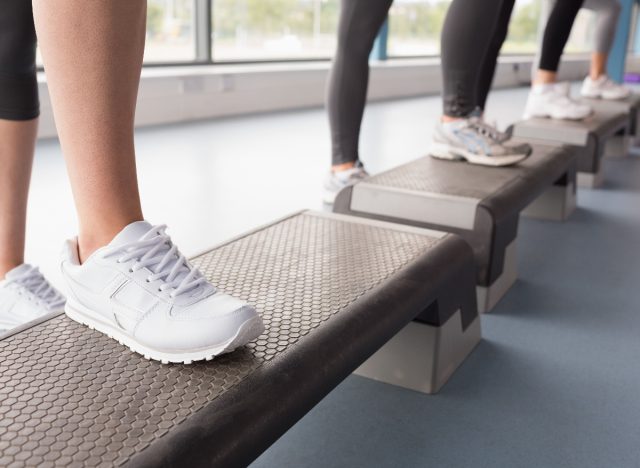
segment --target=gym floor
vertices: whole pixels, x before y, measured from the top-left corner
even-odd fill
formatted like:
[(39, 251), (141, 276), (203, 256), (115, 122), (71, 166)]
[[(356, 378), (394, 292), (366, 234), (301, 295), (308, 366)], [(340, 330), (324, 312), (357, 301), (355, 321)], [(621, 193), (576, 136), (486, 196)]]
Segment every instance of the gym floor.
[[(555, 467), (637, 467), (640, 462), (640, 383), (640, 157), (606, 160), (606, 184), (601, 190), (579, 191), (579, 209), (565, 224), (522, 219), (519, 238), (519, 280), (491, 314), (483, 316), (483, 341), (438, 395), (429, 396), (353, 376), (344, 382), (251, 466), (258, 467)], [(142, 129), (137, 132), (138, 158), (143, 202), (149, 221), (168, 223), (173, 239), (190, 256), (230, 237), (298, 209), (320, 208), (321, 185), (327, 169), (330, 145), (325, 114), (320, 109)], [(27, 261), (37, 264), (54, 283), (61, 284), (56, 258), (63, 239), (77, 231), (71, 196), (57, 140), (39, 141), (30, 202)], [(372, 104), (367, 110), (362, 133), (362, 158), (373, 173), (426, 154), (432, 127), (440, 111), (439, 99), (433, 97)], [(526, 98), (525, 88), (493, 92), (487, 114), (503, 127), (518, 118)]]

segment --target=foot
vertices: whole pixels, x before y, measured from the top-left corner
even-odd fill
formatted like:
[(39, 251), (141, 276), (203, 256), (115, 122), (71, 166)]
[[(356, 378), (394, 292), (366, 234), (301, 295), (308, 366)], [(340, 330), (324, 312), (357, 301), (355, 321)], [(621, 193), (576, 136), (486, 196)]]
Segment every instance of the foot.
[(617, 100), (626, 98), (631, 94), (631, 90), (624, 86), (613, 81), (605, 75), (604, 75), (595, 80), (594, 80), (586, 76), (581, 88), (581, 96), (588, 98), (599, 98), (609, 100)]
[(525, 154), (530, 155), (532, 151), (531, 145), (524, 143), (517, 143), (512, 141), (512, 136), (511, 132), (503, 131), (500, 130), (495, 123), (490, 123), (485, 120), (481, 112), (478, 110), (471, 115), (477, 118), (476, 123), (480, 132), (484, 134), (498, 143), (504, 146), (508, 149), (515, 151), (521, 154)]
[(323, 191), (324, 189), (323, 200), (325, 204), (333, 204), (338, 193), (343, 189), (365, 179), (369, 175), (360, 161), (357, 161), (355, 166), (349, 169), (337, 172), (330, 172), (327, 176), (323, 184)]
[(526, 158), (530, 153), (530, 147), (526, 145), (506, 145), (498, 141), (492, 133), (498, 131), (475, 117), (445, 123), (439, 122), (436, 127), (430, 151), (430, 155), (435, 158), (453, 160), (465, 160), (473, 164), (492, 166), (506, 166), (516, 164)]
[(574, 101), (569, 95), (569, 87), (567, 83), (554, 83), (556, 84), (534, 85), (531, 89), (526, 106), (524, 118), (549, 118), (567, 120), (581, 120), (589, 116), (592, 111), (591, 107), (585, 104)]
[(64, 311), (65, 297), (53, 287), (39, 271), (36, 267), (27, 264), (23, 264), (6, 273), (4, 280), (0, 281), (0, 330), (8, 330), (33, 320), (48, 313)]
[(114, 238), (110, 244), (94, 252), (83, 264), (79, 263), (77, 240), (68, 240), (63, 251), (62, 272), (68, 283), (68, 298), (65, 311), (70, 318), (107, 335), (147, 358), (164, 362), (189, 363), (200, 360), (209, 360), (216, 356), (233, 350), (258, 337), (265, 328), (255, 309), (242, 301), (218, 291), (182, 255), (165, 232), (166, 226), (157, 226), (141, 221), (130, 224)]

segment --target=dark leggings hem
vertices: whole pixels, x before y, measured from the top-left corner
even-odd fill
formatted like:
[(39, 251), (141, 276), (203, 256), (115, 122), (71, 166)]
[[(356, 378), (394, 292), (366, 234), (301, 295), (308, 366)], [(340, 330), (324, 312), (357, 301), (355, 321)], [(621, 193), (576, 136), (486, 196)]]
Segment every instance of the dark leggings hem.
[(35, 119), (40, 116), (40, 110), (36, 109), (29, 111), (22, 111), (0, 109), (0, 120), (19, 121), (26, 121)]

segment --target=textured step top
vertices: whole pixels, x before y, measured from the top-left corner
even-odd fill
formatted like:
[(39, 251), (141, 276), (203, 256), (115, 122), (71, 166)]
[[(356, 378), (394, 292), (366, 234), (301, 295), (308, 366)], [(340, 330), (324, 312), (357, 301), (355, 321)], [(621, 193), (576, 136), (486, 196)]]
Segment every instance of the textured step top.
[[(191, 261), (221, 290), (246, 299), (256, 306), (266, 325), (264, 334), (245, 348), (211, 361), (189, 365), (165, 365), (145, 359), (103, 335), (78, 324), (60, 315), (0, 340), (0, 466), (107, 466), (124, 464), (137, 454), (163, 445), (162, 436), (176, 429), (196, 413), (225, 393), (232, 392), (248, 376), (264, 368), (265, 364), (293, 349), (322, 324), (338, 319), (360, 298), (376, 289), (409, 264), (437, 247), (446, 239), (437, 233), (426, 235), (425, 231), (357, 220), (351, 221), (339, 216), (305, 212), (290, 217), (232, 241), (196, 257)], [(264, 379), (273, 379), (267, 372)]]
[[(529, 180), (536, 178), (554, 168), (552, 177), (559, 177), (573, 161), (574, 156), (560, 147), (555, 147), (537, 144), (533, 146), (533, 154), (518, 165), (503, 167), (490, 167), (470, 164), (465, 162), (440, 160), (427, 156), (366, 179), (365, 184), (407, 191), (419, 192), (427, 194), (444, 195), (482, 200), (498, 192), (519, 179)], [(556, 180), (545, 181), (550, 185)]]
[(640, 108), (640, 94), (632, 93), (629, 97), (619, 100), (595, 99), (581, 98), (581, 100), (592, 106), (594, 109), (607, 112), (621, 112), (628, 113), (633, 110), (636, 111)]
[(586, 146), (590, 136), (604, 139), (618, 132), (626, 127), (628, 122), (628, 114), (619, 110), (596, 110), (592, 115), (581, 121), (558, 120), (539, 118), (528, 119), (513, 124), (513, 135), (517, 138), (543, 140), (566, 144), (581, 146)]

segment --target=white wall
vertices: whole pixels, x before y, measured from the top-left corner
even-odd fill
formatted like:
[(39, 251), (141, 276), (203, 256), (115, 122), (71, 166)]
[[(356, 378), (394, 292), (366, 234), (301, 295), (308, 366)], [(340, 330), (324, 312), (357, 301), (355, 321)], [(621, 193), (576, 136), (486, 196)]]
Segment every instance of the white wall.
[[(139, 126), (171, 123), (252, 113), (322, 106), (324, 102), (329, 62), (311, 63), (193, 66), (143, 69), (135, 124)], [(372, 64), (369, 99), (378, 100), (440, 93), (441, 88), (440, 59), (435, 59), (391, 60)], [(526, 85), (529, 80), (531, 68), (530, 63), (531, 57), (505, 57), (500, 60), (494, 83), (495, 87), (510, 87)], [(39, 78), (42, 112), (40, 137), (51, 137), (56, 135), (54, 122), (44, 74)], [(577, 57), (564, 60), (561, 71), (562, 79), (571, 80), (580, 79), (586, 74), (588, 63), (585, 57)]]

